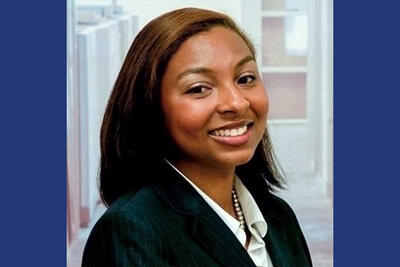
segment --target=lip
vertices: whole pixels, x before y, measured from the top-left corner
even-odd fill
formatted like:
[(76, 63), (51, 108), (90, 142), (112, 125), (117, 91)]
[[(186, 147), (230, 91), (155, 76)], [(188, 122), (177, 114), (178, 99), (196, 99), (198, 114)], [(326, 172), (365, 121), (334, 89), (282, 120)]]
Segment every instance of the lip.
[(225, 124), (217, 128), (211, 130), (207, 132), (210, 133), (217, 130), (228, 129), (230, 129), (244, 126), (253, 123), (253, 120), (248, 119), (244, 119), (242, 120)]
[[(231, 123), (233, 124), (226, 124), (233, 128), (237, 126), (241, 126), (248, 125), (248, 126), (247, 131), (243, 134), (239, 136), (219, 136), (211, 135), (209, 132), (209, 136), (214, 140), (220, 143), (231, 146), (241, 146), (246, 144), (250, 139), (253, 132), (253, 126), (254, 124), (249, 125), (250, 124), (240, 124), (242, 123), (237, 124)], [(221, 129), (227, 128), (226, 125), (224, 127), (216, 128), (216, 130)]]

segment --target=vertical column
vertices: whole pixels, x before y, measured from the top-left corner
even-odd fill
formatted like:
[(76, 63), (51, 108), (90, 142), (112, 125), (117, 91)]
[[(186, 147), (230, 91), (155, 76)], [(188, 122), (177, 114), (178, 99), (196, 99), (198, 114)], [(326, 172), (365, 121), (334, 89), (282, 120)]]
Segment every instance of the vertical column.
[(80, 220), (79, 216), (80, 206), (80, 150), (79, 133), (80, 129), (79, 102), (79, 95), (77, 83), (77, 62), (75, 30), (75, 4), (74, 0), (67, 0), (67, 93), (67, 174), (67, 222), (68, 244), (70, 244), (74, 239), (79, 228)]
[(241, 0), (241, 15), (242, 19), (241, 22), (241, 26), (246, 32), (249, 36), (251, 40), (254, 44), (257, 54), (256, 55), (256, 59), (258, 63), (260, 69), (261, 69), (262, 55), (262, 31), (261, 27), (262, 25), (260, 20), (261, 14), (261, 0)]

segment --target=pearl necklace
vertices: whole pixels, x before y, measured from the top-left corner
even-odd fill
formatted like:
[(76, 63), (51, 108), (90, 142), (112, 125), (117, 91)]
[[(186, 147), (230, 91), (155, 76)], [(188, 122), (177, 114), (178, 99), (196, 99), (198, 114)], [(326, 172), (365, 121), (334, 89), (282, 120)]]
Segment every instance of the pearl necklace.
[(240, 224), (239, 227), (244, 230), (245, 230), (245, 221), (243, 213), (238, 198), (234, 189), (232, 190), (232, 194), (234, 209), (235, 213), (238, 220)]

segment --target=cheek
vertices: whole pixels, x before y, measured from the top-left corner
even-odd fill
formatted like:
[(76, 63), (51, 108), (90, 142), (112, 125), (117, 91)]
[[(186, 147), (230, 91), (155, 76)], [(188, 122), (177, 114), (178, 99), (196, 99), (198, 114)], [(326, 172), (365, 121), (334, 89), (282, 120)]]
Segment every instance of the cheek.
[(261, 104), (263, 111), (262, 111), (265, 115), (266, 118), (269, 110), (269, 99), (266, 93), (265, 96), (263, 103)]
[(264, 89), (263, 87), (262, 89), (260, 89), (258, 93), (251, 96), (251, 103), (254, 111), (259, 118), (266, 118), (268, 113), (269, 105), (269, 100), (267, 94)]
[(201, 135), (202, 133), (206, 131), (206, 117), (203, 108), (197, 106), (192, 104), (181, 103), (179, 106), (174, 106), (174, 107), (169, 114), (168, 127), (175, 139), (177, 139), (185, 136), (191, 138)]

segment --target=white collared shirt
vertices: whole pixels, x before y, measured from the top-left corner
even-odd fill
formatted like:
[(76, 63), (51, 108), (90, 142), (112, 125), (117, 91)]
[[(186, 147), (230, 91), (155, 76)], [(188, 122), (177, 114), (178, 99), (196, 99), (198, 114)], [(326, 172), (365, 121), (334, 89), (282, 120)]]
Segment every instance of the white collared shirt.
[[(242, 210), (247, 226), (251, 234), (250, 240), (247, 251), (256, 266), (269, 267), (273, 267), (273, 265), (265, 245), (263, 238), (267, 232), (267, 224), (253, 197), (237, 176), (235, 176), (234, 185)], [(180, 171), (166, 159), (166, 162), (170, 164), (202, 197), (217, 214), (233, 233), (243, 246), (245, 247), (246, 241), (246, 235), (244, 230), (239, 227), (240, 225), (239, 221), (224, 210)]]

